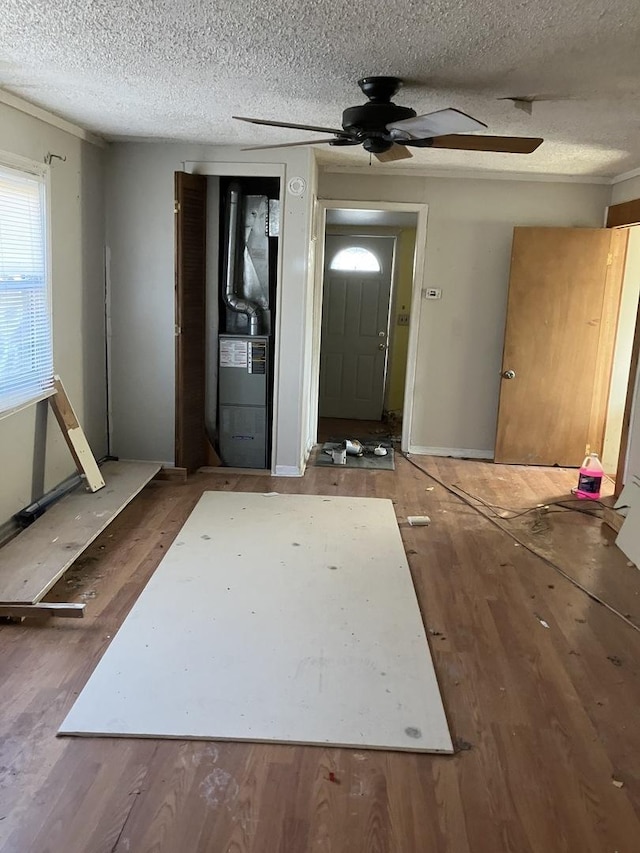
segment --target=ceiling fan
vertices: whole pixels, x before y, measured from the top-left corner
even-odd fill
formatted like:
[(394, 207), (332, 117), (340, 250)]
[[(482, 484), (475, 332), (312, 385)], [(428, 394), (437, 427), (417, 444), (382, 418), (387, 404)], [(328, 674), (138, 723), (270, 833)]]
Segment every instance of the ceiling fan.
[(369, 100), (365, 104), (348, 108), (343, 112), (341, 129), (235, 116), (234, 119), (260, 125), (331, 133), (332, 137), (300, 142), (256, 146), (242, 150), (256, 150), (293, 147), (320, 144), (339, 146), (359, 145), (383, 163), (413, 157), (408, 147), (433, 148), (527, 154), (536, 150), (543, 141), (541, 138), (495, 136), (469, 136), (465, 134), (485, 129), (487, 125), (456, 109), (448, 108), (418, 116), (413, 109), (394, 104), (391, 100), (402, 86), (402, 79), (391, 76), (369, 76), (358, 81), (359, 87)]

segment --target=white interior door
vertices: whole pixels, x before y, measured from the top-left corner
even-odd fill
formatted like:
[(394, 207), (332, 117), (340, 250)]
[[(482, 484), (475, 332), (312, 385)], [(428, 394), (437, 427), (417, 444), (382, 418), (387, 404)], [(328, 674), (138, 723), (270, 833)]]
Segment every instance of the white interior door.
[(378, 420), (382, 418), (388, 343), (388, 324), (395, 238), (327, 235), (326, 239), (321, 344), (319, 413), (321, 417)]

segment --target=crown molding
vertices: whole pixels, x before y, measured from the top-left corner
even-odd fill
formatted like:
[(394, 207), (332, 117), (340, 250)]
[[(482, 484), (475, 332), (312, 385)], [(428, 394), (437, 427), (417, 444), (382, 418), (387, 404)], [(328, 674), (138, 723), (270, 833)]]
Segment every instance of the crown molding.
[(611, 179), (611, 184), (614, 185), (640, 176), (640, 167), (635, 169), (621, 174), (616, 176)]
[(333, 165), (319, 162), (318, 167), (320, 171), (327, 173), (369, 175), (387, 175), (409, 177), (479, 180), (494, 180), (532, 182), (572, 183), (583, 184), (610, 185), (616, 180), (605, 176), (553, 174), (549, 173), (530, 173), (509, 171), (461, 170), (429, 169), (386, 166), (387, 165), (368, 167)]
[(33, 117), (91, 144), (104, 148), (109, 144), (105, 139), (51, 112), (9, 92), (0, 87), (0, 103)]

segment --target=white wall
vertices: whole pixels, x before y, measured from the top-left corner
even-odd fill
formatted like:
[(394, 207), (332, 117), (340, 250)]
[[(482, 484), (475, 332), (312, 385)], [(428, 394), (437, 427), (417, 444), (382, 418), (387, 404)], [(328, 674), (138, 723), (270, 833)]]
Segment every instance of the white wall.
[[(629, 444), (624, 482), (629, 482), (631, 474), (640, 475), (640, 366), (635, 381), (635, 394), (630, 427)], [(614, 204), (640, 198), (640, 176), (615, 184), (612, 191), (611, 203)]]
[(291, 176), (301, 176), (307, 181), (307, 192), (300, 198), (285, 192), (282, 214), (282, 275), (279, 283), (281, 328), (278, 395), (279, 421), (275, 440), (276, 462), (279, 473), (299, 473), (305, 453), (308, 371), (308, 348), (305, 337), (309, 305), (308, 257), (310, 238), (314, 164), (309, 151), (245, 153), (236, 148), (218, 148), (165, 143), (114, 143), (108, 161), (107, 192), (107, 242), (111, 251), (113, 419), (114, 452), (124, 458), (149, 459), (174, 463), (175, 364), (174, 357), (174, 172), (183, 169), (185, 161), (224, 163), (268, 162), (285, 165), (284, 189)]
[(586, 184), (354, 174), (320, 172), (318, 197), (325, 199), (374, 201), (398, 201), (428, 204), (425, 286), (443, 288), (441, 301), (422, 301), (419, 334), (411, 447), (465, 450), (492, 456), (494, 446), (513, 226), (601, 226), (610, 194), (608, 186)]
[(640, 226), (629, 228), (629, 234), (622, 289), (608, 403), (606, 427), (602, 453), (603, 466), (608, 473), (615, 475), (618, 465), (623, 419), (626, 403), (629, 381), (629, 375), (640, 293)]
[(612, 205), (640, 198), (640, 175), (624, 181), (618, 182), (612, 187), (611, 198), (610, 202)]
[[(0, 150), (42, 163), (48, 151), (66, 157), (66, 162), (54, 160), (50, 170), (53, 327), (54, 367), (61, 376), (96, 457), (104, 456), (106, 449), (104, 327), (104, 264), (103, 259), (104, 209), (103, 150), (72, 135), (13, 108), (0, 104)], [(9, 520), (12, 515), (74, 472), (75, 467), (55, 419), (47, 414), (47, 403), (41, 403), (0, 420), (0, 525)]]

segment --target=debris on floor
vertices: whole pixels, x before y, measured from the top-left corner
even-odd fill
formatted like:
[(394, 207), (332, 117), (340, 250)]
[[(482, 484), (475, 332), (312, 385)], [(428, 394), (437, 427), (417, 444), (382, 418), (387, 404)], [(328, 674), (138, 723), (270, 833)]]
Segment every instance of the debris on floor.
[(531, 524), (531, 533), (536, 535), (550, 531), (550, 525), (549, 521), (546, 517), (546, 508), (542, 509), (537, 509), (534, 515), (535, 516)]
[(429, 516), (423, 515), (418, 516), (408, 516), (407, 520), (410, 526), (425, 526), (429, 525), (431, 520)]
[(621, 788), (625, 785), (624, 784), (623, 782), (614, 778), (612, 778), (612, 784), (617, 788)]

